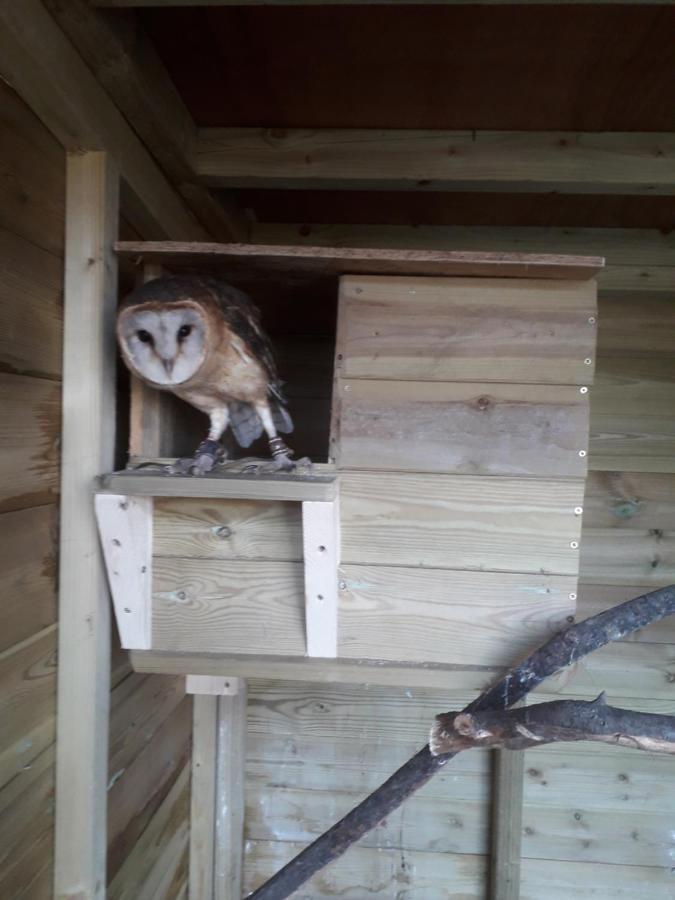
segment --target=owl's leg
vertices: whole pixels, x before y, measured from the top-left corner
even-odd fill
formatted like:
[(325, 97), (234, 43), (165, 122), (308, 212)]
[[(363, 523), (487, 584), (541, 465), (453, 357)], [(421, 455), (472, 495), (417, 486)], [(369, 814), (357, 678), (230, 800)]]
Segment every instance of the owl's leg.
[(268, 438), (272, 461), (259, 467), (259, 471), (292, 471), (299, 465), (307, 465), (310, 461), (306, 459), (296, 461), (292, 460), (293, 452), (278, 435), (268, 403), (256, 403), (255, 408), (260, 418)]
[(229, 422), (229, 410), (227, 406), (210, 411), (211, 426), (207, 438), (202, 441), (191, 458), (178, 459), (169, 469), (171, 474), (193, 474), (199, 476), (204, 475), (212, 470), (216, 462), (224, 458), (225, 452), (220, 443), (220, 439), (225, 431)]

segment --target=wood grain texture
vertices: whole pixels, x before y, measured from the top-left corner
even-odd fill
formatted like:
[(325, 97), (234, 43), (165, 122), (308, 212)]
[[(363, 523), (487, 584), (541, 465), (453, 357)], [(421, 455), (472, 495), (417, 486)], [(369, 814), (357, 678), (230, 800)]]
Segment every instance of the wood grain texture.
[(343, 565), (340, 572), (339, 656), (351, 658), (369, 658), (465, 665), (505, 666), (535, 647), (566, 624), (575, 611), (576, 578), (407, 568)]
[(0, 533), (1, 561), (0, 590), (3, 600), (0, 610), (0, 652), (53, 624), (56, 618), (56, 579), (57, 567), (55, 546), (57, 522), (57, 511), (54, 504), (6, 513), (0, 516)]
[(153, 554), (157, 557), (184, 557), (214, 559), (263, 559), (301, 562), (302, 558), (302, 528), (300, 504), (286, 501), (240, 500), (194, 500), (179, 498), (158, 498), (155, 502)]
[(23, 375), (37, 375), (58, 380), (61, 374), (63, 269), (62, 259), (4, 228), (0, 228), (0, 256), (3, 260), (3, 277), (0, 283), (0, 369), (5, 372)]
[(299, 563), (202, 560), (180, 559), (156, 560), (154, 568), (153, 606), (153, 647), (160, 650), (199, 650), (217, 652), (272, 653), (286, 655), (305, 655), (304, 592), (303, 566)]
[(163, 263), (172, 269), (184, 266), (227, 266), (227, 270), (235, 275), (255, 268), (259, 279), (290, 272), (296, 277), (325, 275), (334, 276), (348, 273), (414, 275), (453, 275), (529, 277), (582, 279), (591, 278), (602, 268), (605, 261), (597, 257), (562, 255), (513, 254), (430, 250), (391, 250), (287, 246), (279, 245), (195, 243), (176, 241), (117, 241), (116, 248), (120, 256), (133, 257), (142, 256), (145, 261)]
[(245, 682), (241, 682), (236, 693), (224, 695), (217, 699), (218, 716), (217, 723), (217, 762), (215, 788), (214, 877), (214, 900), (234, 900), (242, 895), (244, 840), (247, 692)]
[(380, 378), (407, 381), (451, 381), (586, 385), (592, 382), (595, 342), (596, 305), (594, 284), (588, 281), (579, 283), (526, 280), (423, 279), (345, 276), (340, 280), (341, 315), (345, 317), (341, 350), (343, 355), (342, 374), (343, 378)]
[(572, 477), (583, 478), (587, 469), (588, 425), (588, 394), (578, 387), (397, 381), (339, 380), (338, 466), (343, 469), (431, 472), (482, 475)]
[(263, 129), (238, 127), (199, 129), (195, 158), (196, 171), (206, 184), (246, 187), (293, 187), (419, 190), (421, 186), (437, 190), (529, 191), (533, 192), (675, 194), (675, 179), (672, 172), (675, 155), (675, 142), (670, 134), (633, 134), (542, 132), (340, 129)]
[(156, 730), (152, 741), (147, 743), (122, 772), (114, 773), (117, 777), (109, 789), (107, 818), (108, 832), (108, 876), (113, 879), (150, 823), (188, 761), (191, 740), (192, 698), (183, 698), (172, 715), (167, 716)]
[(591, 399), (590, 467), (595, 470), (661, 472), (675, 472), (673, 457), (675, 450), (675, 420), (672, 414), (675, 402), (675, 369), (672, 358), (626, 358), (602, 357), (597, 361), (596, 382)]
[(61, 393), (60, 384), (48, 380), (14, 375), (0, 374), (0, 404), (4, 418), (0, 434), (0, 512), (53, 503), (58, 494), (59, 468), (58, 440), (60, 427)]
[[(344, 900), (356, 900), (365, 896), (382, 900), (390, 898), (392, 889), (405, 892), (411, 896), (442, 896), (451, 884), (453, 892), (464, 900), (482, 900), (485, 895), (486, 857), (473, 854), (440, 854), (392, 849), (355, 847), (351, 849), (349, 856), (339, 860), (328, 869), (307, 882), (306, 889), (311, 891), (312, 900), (340, 897)], [(304, 848), (302, 843), (276, 842), (249, 842), (246, 847), (245, 878), (244, 889), (248, 892), (260, 885)]]
[[(598, 355), (602, 357), (618, 356), (629, 357), (671, 358), (675, 339), (675, 307), (672, 302), (672, 297), (665, 294), (656, 296), (637, 292), (633, 295), (607, 297), (600, 295), (599, 306)], [(603, 367), (607, 363), (603, 360)]]
[(0, 741), (0, 787), (3, 788), (29, 769), (35, 759), (53, 744), (55, 733), (56, 698), (56, 640), (55, 627), (51, 626), (38, 634), (0, 654), (0, 717), (3, 723), (2, 734)]
[[(0, 86), (0, 122), (3, 132), (2, 163), (4, 176), (0, 182), (0, 228), (6, 229), (51, 253), (58, 259), (62, 257), (64, 241), (64, 217), (65, 177), (63, 148), (44, 126), (39, 119), (4, 80)], [(32, 272), (35, 278), (41, 277), (39, 272)], [(10, 267), (13, 260), (7, 259), (5, 263)]]
[(190, 802), (189, 886), (190, 897), (196, 900), (211, 900), (214, 896), (215, 813), (217, 757), (218, 700), (217, 696), (200, 694), (193, 698), (192, 750), (191, 763)]
[(179, 896), (177, 892), (180, 888), (172, 887), (173, 882), (178, 874), (181, 884), (186, 880), (190, 785), (189, 767), (185, 766), (176, 780), (149, 824), (108, 886), (108, 900), (145, 900), (160, 897), (164, 900)]
[(343, 473), (341, 483), (342, 563), (388, 564), (394, 559), (398, 565), (576, 575), (578, 551), (570, 545), (579, 540), (581, 521), (575, 510), (582, 502), (583, 482), (570, 479), (555, 481), (532, 479), (488, 478), (380, 473), (376, 479), (366, 473)]
[(589, 896), (589, 889), (593, 890), (593, 896), (599, 900), (614, 900), (619, 897), (623, 900), (672, 900), (672, 876), (668, 867), (630, 866), (589, 863), (581, 861), (567, 862), (557, 862), (550, 860), (533, 860), (525, 859), (522, 866), (521, 891), (521, 900), (538, 900), (545, 895), (548, 900), (581, 900)]
[(523, 786), (525, 754), (519, 751), (496, 750), (493, 754), (493, 787), (491, 809), (490, 878), (490, 900), (520, 900), (520, 874), (522, 847)]

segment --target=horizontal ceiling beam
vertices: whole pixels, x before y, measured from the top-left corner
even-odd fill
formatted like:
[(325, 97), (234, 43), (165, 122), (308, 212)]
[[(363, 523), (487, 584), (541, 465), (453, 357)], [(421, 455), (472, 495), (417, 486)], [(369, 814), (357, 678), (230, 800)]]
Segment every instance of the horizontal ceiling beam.
[(197, 240), (205, 238), (206, 234), (159, 168), (149, 153), (71, 43), (40, 0), (0, 0), (0, 74), (14, 88), (67, 151), (106, 150), (116, 161), (121, 173), (137, 202), (133, 204), (134, 223), (146, 233), (178, 239)]
[(675, 133), (500, 132), (396, 130), (323, 129), (206, 128), (199, 130), (193, 166), (203, 183), (213, 186), (286, 188), (309, 188), (537, 192), (675, 195)]

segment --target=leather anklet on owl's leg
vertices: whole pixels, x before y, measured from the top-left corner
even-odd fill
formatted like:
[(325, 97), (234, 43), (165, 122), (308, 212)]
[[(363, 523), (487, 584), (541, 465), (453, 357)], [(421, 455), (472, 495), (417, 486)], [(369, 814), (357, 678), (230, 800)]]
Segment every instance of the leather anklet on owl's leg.
[(292, 460), (293, 452), (278, 435), (269, 406), (265, 404), (256, 404), (256, 409), (267, 435), (272, 460), (259, 466), (256, 471), (260, 472), (271, 471), (293, 471), (300, 465), (311, 466), (311, 461), (305, 458), (297, 461)]
[(193, 457), (178, 459), (169, 469), (170, 474), (193, 474), (199, 476), (204, 475), (211, 471), (216, 463), (225, 459), (226, 453), (220, 442), (220, 438), (224, 432), (229, 422), (229, 414), (227, 408), (216, 410), (210, 413), (211, 425), (208, 437), (202, 441), (196, 450)]

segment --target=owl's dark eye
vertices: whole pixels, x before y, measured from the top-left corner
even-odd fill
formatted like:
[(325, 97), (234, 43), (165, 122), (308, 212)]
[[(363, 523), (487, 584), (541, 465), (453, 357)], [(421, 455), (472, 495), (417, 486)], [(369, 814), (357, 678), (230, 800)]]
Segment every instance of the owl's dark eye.
[(189, 336), (192, 330), (192, 326), (188, 325), (182, 325), (179, 329), (177, 333), (178, 339), (181, 340)]
[(152, 343), (153, 341), (152, 335), (147, 331), (143, 329), (137, 330), (137, 336), (140, 341), (144, 343)]

